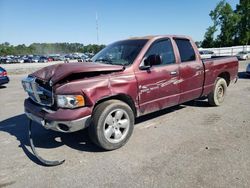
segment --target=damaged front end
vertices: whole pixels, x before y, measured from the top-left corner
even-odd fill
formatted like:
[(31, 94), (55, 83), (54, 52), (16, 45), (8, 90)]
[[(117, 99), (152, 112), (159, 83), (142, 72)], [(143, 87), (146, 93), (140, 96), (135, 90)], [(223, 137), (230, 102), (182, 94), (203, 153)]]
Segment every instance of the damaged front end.
[[(43, 87), (38, 83), (36, 78), (32, 77), (28, 77), (22, 80), (22, 84), (24, 89), (28, 94), (30, 99), (27, 99), (33, 101), (40, 105), (44, 106), (52, 106), (54, 102), (53, 97), (52, 87), (48, 88)], [(31, 149), (33, 153), (36, 157), (43, 165), (50, 166), (54, 166), (61, 165), (66, 160), (56, 161), (50, 161), (43, 158), (39, 155), (35, 148), (32, 135), (32, 125), (33, 121), (42, 125), (45, 127), (46, 125), (45, 120), (39, 117), (32, 114), (25, 110), (25, 113), (29, 119), (29, 129), (28, 133)]]
[[(35, 122), (43, 126), (44, 128), (65, 133), (74, 132), (85, 128), (90, 125), (92, 108), (85, 105), (85, 99), (82, 93), (82, 88), (74, 87), (73, 91), (66, 86), (67, 90), (61, 88), (67, 84), (75, 80), (80, 80), (85, 78), (94, 77), (105, 74), (109, 74), (113, 72), (122, 71), (124, 67), (120, 66), (116, 66), (94, 63), (74, 63), (70, 64), (62, 64), (49, 66), (37, 71), (21, 81), (24, 89), (29, 94), (29, 98), (25, 100), (24, 105), (26, 114), (29, 119), (29, 138), (31, 147), (34, 154), (41, 163), (48, 166), (54, 166), (62, 164), (65, 161), (48, 161), (39, 156), (34, 146), (31, 132), (32, 122)], [(67, 105), (59, 101), (59, 97), (63, 102), (62, 97), (69, 100)], [(73, 101), (74, 97), (80, 101)], [(59, 94), (55, 92), (60, 89)]]

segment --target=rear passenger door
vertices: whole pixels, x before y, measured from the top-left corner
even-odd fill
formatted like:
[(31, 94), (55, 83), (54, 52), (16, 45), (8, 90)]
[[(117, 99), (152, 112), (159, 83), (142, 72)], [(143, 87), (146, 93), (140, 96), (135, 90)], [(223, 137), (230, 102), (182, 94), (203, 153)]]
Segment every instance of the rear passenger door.
[(204, 77), (203, 64), (200, 59), (196, 54), (194, 50), (194, 44), (188, 39), (178, 38), (174, 38), (175, 41), (179, 52), (180, 60), (179, 75), (180, 73), (180, 99), (179, 103), (181, 103), (198, 98), (201, 94), (202, 93), (203, 81)]

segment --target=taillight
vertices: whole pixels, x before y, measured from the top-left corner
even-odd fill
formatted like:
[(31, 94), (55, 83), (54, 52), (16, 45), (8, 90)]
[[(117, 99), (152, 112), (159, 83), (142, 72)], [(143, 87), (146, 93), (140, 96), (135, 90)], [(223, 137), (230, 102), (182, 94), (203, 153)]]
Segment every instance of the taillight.
[(7, 76), (7, 72), (5, 70), (4, 72), (0, 72), (0, 76)]

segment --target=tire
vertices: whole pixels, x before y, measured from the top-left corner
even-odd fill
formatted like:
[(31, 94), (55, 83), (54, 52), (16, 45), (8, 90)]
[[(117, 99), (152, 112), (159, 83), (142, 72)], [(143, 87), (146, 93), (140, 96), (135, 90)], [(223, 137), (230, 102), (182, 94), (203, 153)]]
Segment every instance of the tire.
[(110, 100), (102, 103), (97, 106), (94, 110), (92, 118), (92, 122), (89, 128), (89, 136), (92, 141), (97, 145), (102, 148), (106, 150), (114, 150), (119, 148), (126, 144), (132, 134), (134, 126), (134, 114), (131, 108), (125, 103), (121, 101), (117, 100)]
[(219, 106), (223, 103), (225, 95), (226, 95), (227, 88), (227, 84), (224, 78), (217, 78), (216, 81), (213, 91), (208, 95), (208, 101), (210, 105), (215, 106)]

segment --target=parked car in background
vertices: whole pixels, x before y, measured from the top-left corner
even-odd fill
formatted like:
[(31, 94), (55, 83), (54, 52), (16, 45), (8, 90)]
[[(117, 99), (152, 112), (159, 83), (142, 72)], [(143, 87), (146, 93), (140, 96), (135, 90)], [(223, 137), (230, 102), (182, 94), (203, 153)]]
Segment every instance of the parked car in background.
[(31, 57), (27, 57), (24, 59), (24, 63), (31, 63), (32, 61)]
[(52, 57), (54, 61), (64, 61), (65, 59), (65, 57), (61, 56), (54, 56)]
[(40, 58), (39, 56), (33, 56), (32, 59), (33, 64), (34, 63), (38, 63)]
[(16, 57), (13, 59), (13, 63), (24, 63), (24, 58), (20, 57)]
[(38, 62), (44, 63), (48, 62), (48, 58), (44, 56), (42, 56), (40, 57)]
[(78, 62), (88, 62), (92, 60), (86, 55), (84, 54), (80, 56), (78, 60)]
[(24, 59), (24, 63), (38, 63), (39, 62), (39, 58), (41, 57), (38, 56), (29, 56), (29, 57)]
[(51, 57), (49, 57), (47, 58), (48, 62), (51, 62), (55, 60)]
[(246, 60), (250, 58), (250, 51), (242, 51), (240, 52), (236, 55), (238, 59), (242, 60)]
[(215, 53), (213, 51), (205, 50), (200, 50), (199, 52), (202, 60), (203, 59), (207, 59), (213, 57), (211, 56), (215, 56)]
[(12, 61), (14, 60), (10, 57), (2, 57), (0, 63), (2, 64), (6, 64), (14, 62)]
[(74, 58), (69, 54), (68, 54), (64, 56), (65, 60), (66, 61), (68, 61)]
[(246, 69), (246, 73), (249, 77), (250, 75), (250, 63), (249, 63)]
[(9, 81), (9, 79), (7, 75), (7, 72), (4, 68), (0, 67), (0, 86), (8, 83)]
[(84, 54), (86, 55), (90, 58), (91, 58), (96, 54), (92, 53), (87, 52), (87, 53)]

